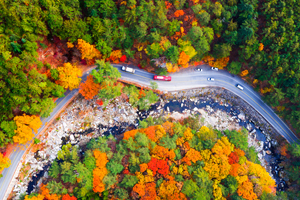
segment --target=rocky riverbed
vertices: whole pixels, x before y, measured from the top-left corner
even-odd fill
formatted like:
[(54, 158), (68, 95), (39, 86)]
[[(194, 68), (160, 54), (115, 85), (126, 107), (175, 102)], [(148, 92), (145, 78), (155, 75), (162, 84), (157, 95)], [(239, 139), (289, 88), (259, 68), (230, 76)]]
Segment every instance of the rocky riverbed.
[(41, 142), (33, 147), (26, 157), (23, 166), (23, 173), (16, 177), (13, 191), (15, 194), (14, 200), (21, 194), (26, 192), (29, 193), (33, 191), (35, 187), (41, 183), (43, 179), (48, 177), (48, 168), (55, 158), (62, 145), (69, 142), (74, 145), (84, 146), (90, 139), (109, 134), (118, 135), (123, 133), (130, 128), (136, 128), (139, 120), (146, 118), (149, 116), (156, 117), (162, 116), (177, 119), (184, 118), (190, 115), (200, 114), (200, 122), (204, 125), (208, 125), (220, 130), (231, 129), (241, 129), (243, 126), (249, 130), (248, 142), (250, 146), (254, 146), (259, 153), (258, 156), (261, 163), (273, 177), (280, 187), (276, 189), (284, 189), (286, 185), (281, 174), (282, 169), (279, 165), (280, 161), (280, 156), (274, 154), (274, 149), (277, 144), (276, 140), (271, 140), (271, 137), (277, 136), (275, 131), (267, 124), (265, 120), (261, 117), (247, 104), (228, 91), (217, 88), (202, 88), (202, 89), (179, 92), (168, 93), (162, 96), (159, 102), (152, 106), (150, 110), (146, 111), (140, 111), (132, 106), (127, 102), (125, 97), (119, 97), (113, 101), (105, 108), (97, 104), (96, 100), (86, 100), (78, 96), (48, 129), (46, 133), (40, 138)]

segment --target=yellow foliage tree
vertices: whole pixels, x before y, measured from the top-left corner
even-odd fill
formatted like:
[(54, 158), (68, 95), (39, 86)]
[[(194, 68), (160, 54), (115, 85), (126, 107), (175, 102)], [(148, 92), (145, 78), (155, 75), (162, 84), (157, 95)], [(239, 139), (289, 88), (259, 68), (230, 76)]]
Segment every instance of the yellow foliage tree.
[(188, 54), (190, 60), (191, 59), (197, 54), (197, 53), (193, 46), (186, 46), (181, 49), (186, 53), (187, 56)]
[(167, 71), (171, 73), (179, 71), (179, 68), (177, 64), (167, 63), (166, 64)]
[(272, 191), (270, 187), (275, 187), (276, 183), (274, 179), (272, 179), (267, 171), (261, 165), (257, 164), (247, 161), (246, 162), (246, 163), (249, 167), (249, 171), (250, 175), (255, 175), (255, 178), (251, 179), (252, 182), (258, 184), (261, 188), (262, 186), (262, 190), (268, 193), (271, 193)]
[(94, 45), (92, 45), (85, 41), (81, 39), (78, 39), (78, 43), (77, 47), (81, 53), (82, 55), (81, 59), (82, 58), (83, 59), (87, 58), (85, 59), (91, 60), (95, 58), (100, 58), (101, 56), (100, 51), (94, 47), (96, 46)]
[(170, 199), (170, 195), (171, 196), (176, 193), (179, 193), (180, 192), (177, 186), (176, 185), (177, 182), (173, 180), (165, 181), (164, 179), (163, 183), (160, 184), (158, 191), (158, 193), (161, 199)]
[(243, 70), (245, 71), (242, 71), (240, 75), (243, 76), (245, 76), (249, 73), (248, 70)]
[(57, 69), (59, 73), (59, 80), (56, 81), (56, 83), (62, 86), (67, 89), (68, 87), (71, 91), (72, 90), (78, 87), (81, 81), (81, 78), (78, 78), (82, 76), (82, 72), (78, 67), (74, 66), (69, 63), (64, 63), (63, 67), (58, 67)]
[(209, 140), (215, 141), (217, 137), (217, 135), (212, 129), (205, 126), (202, 126), (196, 134), (201, 140), (207, 140), (211, 139)]
[(26, 195), (24, 200), (44, 200), (45, 196), (40, 194), (38, 196), (34, 196), (30, 198), (28, 197), (30, 196)]
[(42, 123), (39, 117), (38, 117), (34, 115), (31, 116), (23, 114), (25, 115), (21, 116), (18, 116), (14, 117), (14, 120), (17, 126), (17, 128), (15, 131), (16, 135), (14, 136), (13, 137), (14, 142), (21, 143), (19, 144), (24, 144), (31, 140), (34, 136), (32, 130), (36, 133), (37, 133), (39, 128), (41, 127)]
[(155, 142), (165, 135), (166, 135), (166, 133), (164, 129), (161, 125), (157, 125), (156, 127), (155, 125), (156, 132), (155, 130), (156, 137), (155, 138)]
[(211, 150), (213, 154), (214, 153), (220, 155), (225, 154), (223, 155), (229, 156), (229, 154), (233, 151), (234, 147), (234, 145), (230, 143), (227, 137), (222, 137), (221, 139), (217, 141), (217, 142)]
[(213, 194), (215, 198), (215, 200), (225, 200), (227, 199), (222, 196), (222, 190), (219, 185), (220, 181), (219, 180), (215, 180), (213, 186)]
[(222, 68), (226, 67), (229, 61), (229, 57), (223, 57), (225, 58), (216, 59), (216, 60), (213, 64), (213, 66), (219, 68), (220, 69), (224, 69)]
[(193, 137), (193, 133), (192, 133), (190, 128), (189, 127), (184, 131), (183, 136), (184, 134), (184, 139), (188, 141), (192, 139)]
[[(202, 157), (205, 161), (205, 165), (203, 169), (208, 172), (211, 179), (214, 178), (218, 180), (221, 180), (227, 177), (231, 169), (231, 165), (228, 162), (228, 155), (230, 154), (234, 147), (234, 145), (229, 142), (227, 138), (228, 137), (222, 137), (220, 141), (219, 139), (217, 142), (211, 150), (205, 150), (201, 152)], [(210, 154), (210, 156), (206, 155), (204, 154)]]
[(11, 164), (11, 162), (9, 158), (2, 155), (4, 154), (0, 153), (0, 173), (4, 168), (8, 168)]
[(67, 42), (67, 47), (69, 48), (73, 48), (74, 46), (74, 44), (70, 42)]

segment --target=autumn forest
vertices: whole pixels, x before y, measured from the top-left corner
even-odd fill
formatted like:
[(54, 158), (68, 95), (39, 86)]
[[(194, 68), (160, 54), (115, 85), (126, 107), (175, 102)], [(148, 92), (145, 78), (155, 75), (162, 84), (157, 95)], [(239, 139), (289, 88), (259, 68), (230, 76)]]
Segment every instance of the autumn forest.
[[(56, 105), (55, 100), (64, 96), (65, 91), (79, 88), (79, 93), (86, 99), (98, 98), (98, 104), (104, 107), (109, 104), (110, 100), (123, 94), (127, 95), (129, 104), (142, 110), (146, 110), (159, 99), (155, 84), (151, 88), (142, 88), (119, 82), (120, 72), (111, 65), (115, 63), (130, 63), (156, 75), (167, 75), (189, 67), (204, 63), (240, 76), (257, 90), (265, 100), (299, 137), (300, 118), (300, 53), (299, 49), (300, 23), (300, 1), (292, 0), (110, 0), (0, 0), (0, 171), (10, 166), (11, 161), (3, 154), (9, 144), (28, 144), (42, 124), (40, 118), (48, 117)], [(85, 156), (78, 155), (76, 147), (68, 145), (64, 146), (50, 170), (51, 181), (41, 187), (40, 193), (35, 193), (22, 197), (26, 199), (73, 199), (237, 199), (299, 199), (300, 153), (300, 145), (286, 145), (281, 151), (282, 155), (287, 156), (286, 169), (290, 182), (290, 189), (286, 192), (274, 192), (275, 184), (264, 168), (259, 165), (256, 151), (248, 149), (246, 133), (242, 130), (222, 132), (200, 125), (191, 119), (184, 122), (161, 121), (157, 123), (146, 121), (140, 122), (140, 128), (126, 132), (123, 139), (116, 140), (112, 137), (104, 137), (89, 141)], [(81, 76), (91, 66), (96, 66), (85, 82), (81, 82)]]

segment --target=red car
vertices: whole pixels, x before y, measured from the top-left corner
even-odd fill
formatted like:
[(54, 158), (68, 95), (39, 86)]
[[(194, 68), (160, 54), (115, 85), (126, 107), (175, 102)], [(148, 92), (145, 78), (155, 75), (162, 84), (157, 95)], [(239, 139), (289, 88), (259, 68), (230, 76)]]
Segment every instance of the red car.
[(169, 76), (159, 76), (155, 75), (153, 79), (156, 80), (169, 81), (171, 81), (171, 77)]

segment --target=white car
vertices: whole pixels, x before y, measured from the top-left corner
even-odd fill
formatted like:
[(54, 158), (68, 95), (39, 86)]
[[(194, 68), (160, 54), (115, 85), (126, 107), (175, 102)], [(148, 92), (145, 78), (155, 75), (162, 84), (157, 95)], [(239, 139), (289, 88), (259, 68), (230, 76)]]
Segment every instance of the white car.
[(211, 67), (211, 70), (218, 71), (218, 68), (214, 67)]
[(135, 69), (128, 67), (122, 66), (122, 70), (127, 72), (134, 73), (135, 73)]
[(212, 78), (207, 78), (208, 81), (214, 81), (216, 79)]
[(243, 90), (243, 87), (241, 85), (237, 84), (236, 87), (241, 90)]
[(201, 72), (204, 70), (200, 68), (196, 68), (193, 70)]

